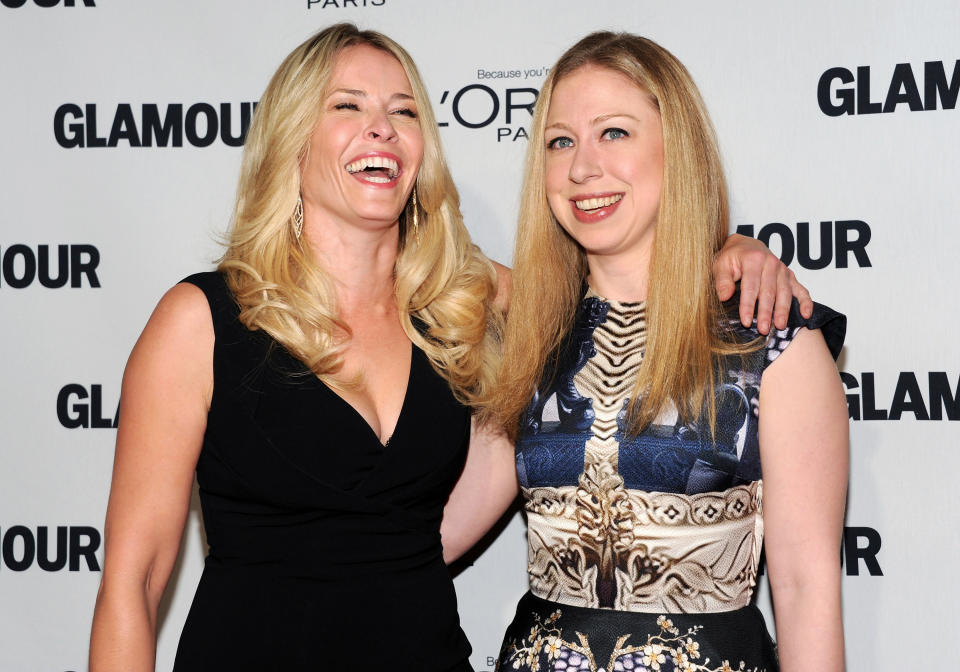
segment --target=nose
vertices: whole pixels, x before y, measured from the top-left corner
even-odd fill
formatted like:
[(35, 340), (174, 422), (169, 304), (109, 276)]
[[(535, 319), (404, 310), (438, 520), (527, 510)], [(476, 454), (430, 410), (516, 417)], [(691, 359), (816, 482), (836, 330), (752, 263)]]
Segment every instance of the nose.
[(397, 133), (386, 111), (382, 110), (371, 111), (371, 114), (365, 132), (365, 137), (369, 140), (384, 142), (394, 142), (397, 138)]
[(569, 179), (575, 183), (580, 184), (602, 175), (602, 168), (596, 150), (588, 142), (575, 147), (569, 170)]

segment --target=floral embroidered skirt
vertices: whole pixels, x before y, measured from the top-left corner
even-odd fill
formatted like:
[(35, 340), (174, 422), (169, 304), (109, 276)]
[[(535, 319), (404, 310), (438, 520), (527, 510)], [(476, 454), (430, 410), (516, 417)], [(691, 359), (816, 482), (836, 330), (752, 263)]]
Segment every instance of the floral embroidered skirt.
[(730, 612), (662, 614), (629, 612), (576, 607), (545, 600), (528, 593), (520, 600), (515, 618), (507, 630), (496, 669), (501, 671), (546, 672), (560, 671), (579, 672), (730, 672), (742, 670), (752, 672), (777, 672), (779, 668), (775, 649), (760, 612), (752, 605)]

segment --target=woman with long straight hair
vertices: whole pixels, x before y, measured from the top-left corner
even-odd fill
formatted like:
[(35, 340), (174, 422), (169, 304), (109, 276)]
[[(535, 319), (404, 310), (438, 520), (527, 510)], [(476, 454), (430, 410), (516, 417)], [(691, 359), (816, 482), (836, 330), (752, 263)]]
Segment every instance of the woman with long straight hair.
[[(602, 32), (589, 35), (567, 51), (550, 71), (535, 110), (523, 191), (501, 375), (492, 407), (516, 441), (516, 466), (528, 522), (530, 588), (507, 632), (499, 663), (500, 670), (780, 670), (842, 670), (843, 664), (839, 557), (847, 471), (847, 413), (834, 361), (842, 344), (846, 319), (821, 305), (807, 319), (794, 310), (786, 327), (764, 338), (755, 326), (745, 327), (713, 291), (712, 261), (728, 230), (728, 203), (717, 144), (704, 104), (687, 70), (672, 54), (650, 40), (629, 34)], [(753, 598), (764, 540), (778, 635), (779, 659)]]

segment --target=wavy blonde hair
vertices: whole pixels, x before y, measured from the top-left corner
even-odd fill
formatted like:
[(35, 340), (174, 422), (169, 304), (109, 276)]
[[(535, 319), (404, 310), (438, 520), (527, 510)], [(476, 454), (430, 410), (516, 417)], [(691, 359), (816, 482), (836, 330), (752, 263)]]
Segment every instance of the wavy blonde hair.
[(402, 64), (412, 89), (424, 142), (424, 155), (415, 184), (418, 198), (419, 240), (407, 223), (413, 216), (413, 204), (409, 200), (400, 218), (400, 243), (395, 268), (395, 291), (402, 327), (412, 342), (424, 351), (439, 374), (447, 380), (458, 399), (468, 404), (489, 393), (496, 369), (501, 318), (491, 306), (497, 289), (494, 267), (471, 241), (460, 214), (458, 194), (444, 159), (436, 122), (423, 82), (409, 54), (393, 40), (375, 31), (361, 31), (351, 24), (339, 23), (320, 31), (293, 50), (277, 69), (256, 109), (246, 140), (228, 248), (219, 264), (241, 309), (239, 318), (246, 327), (267, 332), (327, 384), (341, 388), (352, 383), (336, 377), (351, 330), (338, 316), (336, 297), (330, 278), (293, 232), (292, 221), (300, 190), (300, 171), (337, 56), (349, 46), (368, 45), (392, 55)]
[(599, 32), (588, 35), (563, 54), (546, 79), (535, 109), (526, 166), (514, 259), (513, 290), (505, 330), (504, 356), (498, 385), (491, 401), (491, 410), (511, 432), (516, 432), (533, 391), (553, 373), (549, 366), (573, 324), (588, 271), (585, 251), (559, 225), (548, 205), (545, 187), (545, 125), (555, 84), (580, 68), (591, 64), (623, 75), (651, 96), (661, 115), (664, 151), (664, 170), (647, 301), (647, 346), (628, 409), (629, 432), (635, 435), (652, 422), (669, 402), (674, 404), (683, 421), (696, 420), (706, 405), (711, 421), (716, 416), (712, 391), (718, 355), (744, 352), (756, 346), (735, 344), (722, 330), (721, 306), (713, 288), (712, 261), (727, 235), (729, 212), (726, 187), (716, 138), (701, 96), (685, 67), (669, 52), (648, 39), (625, 33)]

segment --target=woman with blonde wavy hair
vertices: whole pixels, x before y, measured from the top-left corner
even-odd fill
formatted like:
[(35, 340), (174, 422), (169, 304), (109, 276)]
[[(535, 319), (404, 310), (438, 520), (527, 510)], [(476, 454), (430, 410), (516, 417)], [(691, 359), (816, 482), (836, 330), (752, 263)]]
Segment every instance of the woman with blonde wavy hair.
[(844, 396), (833, 360), (842, 346), (846, 319), (819, 304), (807, 319), (794, 309), (785, 328), (764, 339), (756, 326), (744, 327), (713, 290), (711, 262), (728, 230), (727, 196), (718, 148), (705, 107), (690, 74), (672, 54), (650, 40), (624, 33), (594, 32), (569, 49), (549, 73), (534, 113), (514, 261), (512, 298), (506, 325), (501, 378), (491, 406), (516, 440), (516, 467), (527, 513), (530, 592), (521, 600), (505, 638), (499, 670), (778, 670), (777, 656), (753, 597), (766, 530), (766, 557), (784, 671), (843, 669), (839, 558), (847, 469), (847, 422)]
[[(210, 553), (177, 649), (175, 670), (302, 670), (380, 667), (417, 671), (469, 669), (469, 645), (458, 624), (453, 584), (444, 563), (488, 528), (517, 492), (512, 474), (491, 484), (485, 475), (512, 470), (512, 456), (499, 433), (471, 424), (471, 409), (490, 397), (497, 367), (506, 277), (472, 245), (459, 213), (458, 196), (442, 155), (438, 130), (421, 80), (407, 52), (384, 35), (339, 23), (306, 40), (283, 61), (263, 95), (248, 133), (229, 245), (217, 272), (193, 274), (164, 295), (133, 351), (125, 372), (113, 481), (107, 514), (104, 571), (93, 622), (90, 661), (91, 672), (153, 670), (159, 602), (175, 564), (196, 472)], [(754, 264), (753, 281), (769, 299), (778, 291), (790, 292), (790, 275), (740, 240), (740, 253), (726, 256), (730, 282), (744, 263)]]
[(176, 559), (196, 470), (210, 552), (180, 641), (174, 670), (300, 670), (363, 667), (369, 662), (410, 670), (466, 670), (469, 647), (458, 623), (453, 585), (443, 560), (438, 531), (444, 504), (465, 464), (472, 400), (487, 393), (495, 369), (501, 317), (495, 305), (496, 270), (469, 240), (423, 84), (409, 55), (388, 37), (341, 24), (326, 29), (300, 45), (283, 61), (263, 95), (247, 137), (229, 246), (216, 272), (192, 275), (164, 296), (131, 355), (124, 377), (122, 411), (107, 522), (104, 573), (93, 625), (90, 670), (153, 670), (158, 603)]

